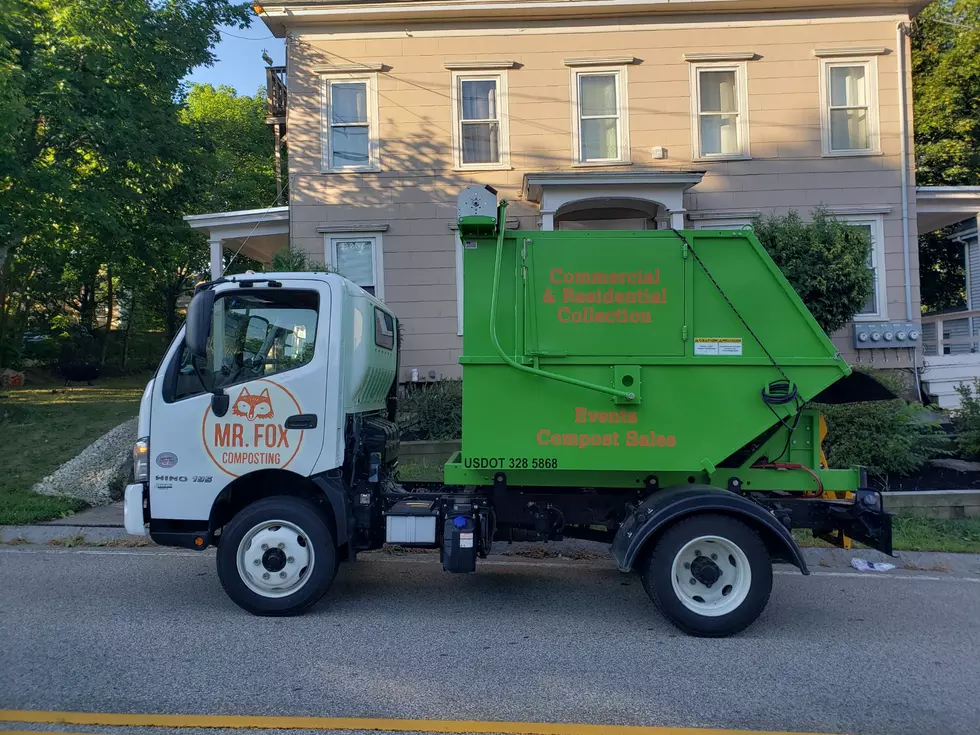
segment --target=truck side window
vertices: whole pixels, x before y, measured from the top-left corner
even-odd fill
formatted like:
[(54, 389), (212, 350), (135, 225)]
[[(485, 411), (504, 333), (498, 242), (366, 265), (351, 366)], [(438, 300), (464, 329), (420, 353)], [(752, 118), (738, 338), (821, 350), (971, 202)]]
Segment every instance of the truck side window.
[(375, 344), (380, 347), (391, 350), (393, 349), (396, 341), (394, 319), (391, 314), (383, 311), (379, 308), (375, 306), (374, 310), (375, 320)]
[(274, 375), (303, 366), (313, 360), (316, 338), (318, 307), (318, 295), (312, 291), (265, 289), (250, 292), (234, 291), (216, 299), (207, 358), (203, 360), (193, 358), (183, 346), (179, 354), (173, 393), (174, 400)]

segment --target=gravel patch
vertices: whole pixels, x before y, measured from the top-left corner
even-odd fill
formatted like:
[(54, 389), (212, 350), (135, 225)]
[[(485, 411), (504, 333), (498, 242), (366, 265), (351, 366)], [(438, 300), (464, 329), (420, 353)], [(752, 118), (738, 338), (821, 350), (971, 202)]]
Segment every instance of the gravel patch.
[(45, 477), (31, 489), (35, 492), (47, 495), (74, 497), (94, 506), (107, 505), (120, 498), (131, 471), (131, 451), (136, 438), (137, 419), (133, 418), (116, 427), (91, 444), (74, 458), (63, 464), (53, 473)]

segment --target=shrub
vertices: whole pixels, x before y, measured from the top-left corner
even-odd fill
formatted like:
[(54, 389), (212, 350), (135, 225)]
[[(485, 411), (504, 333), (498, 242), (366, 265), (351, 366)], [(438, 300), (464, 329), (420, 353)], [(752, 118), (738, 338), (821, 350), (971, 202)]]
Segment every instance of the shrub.
[(784, 216), (773, 215), (756, 220), (754, 227), (757, 237), (823, 329), (828, 333), (835, 332), (846, 324), (867, 302), (873, 293), (873, 273), (867, 266), (871, 244), (869, 236), (861, 229), (839, 221), (823, 210), (817, 209), (812, 214), (812, 222), (806, 223), (795, 210)]
[(980, 380), (974, 379), (972, 386), (967, 384), (961, 384), (956, 387), (961, 399), (960, 408), (952, 413), (952, 423), (955, 430), (955, 442), (959, 455), (966, 459), (975, 459), (980, 458)]
[(266, 268), (266, 272), (326, 272), (332, 270), (323, 263), (316, 260), (306, 251), (283, 248), (273, 255), (270, 266)]
[(399, 415), (398, 420), (402, 433), (402, 440), (457, 440), (461, 438), (462, 407), (462, 382), (458, 380), (445, 380), (431, 383), (407, 384), (399, 404)]
[[(814, 404), (827, 419), (828, 433), (823, 445), (830, 467), (861, 466), (887, 486), (888, 475), (905, 476), (916, 471), (930, 459), (946, 454), (945, 447), (949, 437), (929, 411), (917, 403), (910, 403), (900, 398), (895, 400), (862, 402), (836, 405)], [(902, 388), (901, 376), (868, 370), (874, 377), (898, 394)]]

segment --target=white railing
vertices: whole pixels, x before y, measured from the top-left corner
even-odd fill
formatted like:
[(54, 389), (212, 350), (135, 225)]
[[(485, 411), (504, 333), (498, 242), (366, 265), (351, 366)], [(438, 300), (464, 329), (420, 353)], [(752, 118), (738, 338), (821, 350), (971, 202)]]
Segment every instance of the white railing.
[[(980, 337), (976, 333), (976, 327), (980, 327), (980, 309), (929, 315), (921, 317), (923, 349), (925, 355), (938, 355), (951, 354), (953, 346), (967, 345), (968, 349), (955, 350), (955, 352), (970, 353), (980, 352)], [(950, 322), (961, 322), (967, 320), (966, 334), (945, 337)], [(935, 325), (935, 336), (926, 336), (926, 325)]]

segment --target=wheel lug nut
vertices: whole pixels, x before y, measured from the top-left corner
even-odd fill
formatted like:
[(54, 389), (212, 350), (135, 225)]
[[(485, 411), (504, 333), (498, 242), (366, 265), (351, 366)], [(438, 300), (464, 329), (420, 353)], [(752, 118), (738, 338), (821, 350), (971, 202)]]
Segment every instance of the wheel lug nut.
[(259, 561), (261, 560), (257, 558), (253, 560), (253, 564), (257, 566), (262, 562)]
[(268, 572), (266, 572), (262, 574), (264, 580), (265, 578), (266, 580), (270, 578), (270, 574)]
[(696, 583), (696, 579), (695, 578), (691, 578), (690, 580), (690, 584), (693, 585), (697, 584)]
[(283, 571), (279, 573), (280, 578), (286, 578), (287, 574), (285, 571)]
[(683, 565), (685, 569), (690, 569), (691, 565), (690, 563), (686, 562)]
[(278, 545), (279, 550), (280, 549), (284, 549), (285, 548), (285, 544), (282, 542), (281, 541)]
[(694, 552), (696, 557), (698, 557), (702, 556), (701, 551), (696, 549)]
[(290, 556), (287, 558), (287, 562), (290, 563), (294, 563), (295, 560), (294, 557)]
[(269, 547), (267, 543), (263, 543), (262, 545), (261, 543), (261, 548), (263, 551), (268, 549)]
[(710, 556), (712, 560), (717, 560), (718, 556), (716, 553), (712, 553)]

